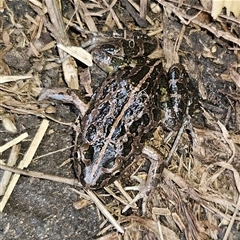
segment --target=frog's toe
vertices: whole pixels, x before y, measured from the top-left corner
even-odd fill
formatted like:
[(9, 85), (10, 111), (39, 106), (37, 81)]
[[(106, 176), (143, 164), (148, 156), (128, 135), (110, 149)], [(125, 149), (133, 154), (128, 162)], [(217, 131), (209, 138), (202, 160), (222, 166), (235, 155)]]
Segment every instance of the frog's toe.
[(141, 199), (143, 199), (142, 206), (142, 210), (143, 214), (146, 213), (146, 206), (149, 194), (151, 190), (151, 188), (147, 182), (140, 177), (134, 176), (134, 178), (141, 184), (137, 185), (124, 188), (126, 189), (124, 190), (135, 190), (139, 191), (137, 195), (130, 201), (129, 205), (125, 207), (122, 211), (123, 213), (129, 209), (131, 205), (132, 205)]

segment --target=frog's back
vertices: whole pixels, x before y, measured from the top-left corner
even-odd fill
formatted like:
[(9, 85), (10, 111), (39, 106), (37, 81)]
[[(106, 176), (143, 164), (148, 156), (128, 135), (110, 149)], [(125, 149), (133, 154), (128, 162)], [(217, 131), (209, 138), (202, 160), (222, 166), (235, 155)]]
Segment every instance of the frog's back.
[(80, 152), (81, 158), (80, 162), (82, 166), (83, 172), (79, 175), (83, 183), (89, 186), (103, 186), (117, 173), (128, 164), (133, 154), (139, 154), (142, 149), (144, 141), (148, 134), (154, 131), (160, 119), (159, 103), (159, 88), (162, 78), (165, 78), (160, 60), (149, 61), (145, 66), (138, 66), (134, 68), (128, 67), (123, 70), (117, 72), (104, 81), (97, 91), (90, 104), (89, 110), (82, 120), (83, 130), (82, 136), (83, 142), (80, 148)]

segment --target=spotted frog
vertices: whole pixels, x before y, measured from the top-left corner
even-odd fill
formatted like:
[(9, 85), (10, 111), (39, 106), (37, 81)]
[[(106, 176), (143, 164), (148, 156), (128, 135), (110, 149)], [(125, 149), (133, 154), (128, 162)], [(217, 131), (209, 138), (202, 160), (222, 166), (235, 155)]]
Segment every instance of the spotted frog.
[[(95, 92), (89, 104), (89, 108), (81, 120), (81, 133), (76, 143), (74, 158), (74, 167), (76, 175), (86, 189), (92, 189), (101, 188), (117, 178), (121, 173), (133, 160), (134, 155), (141, 153), (145, 141), (153, 132), (159, 124), (168, 129), (177, 129), (181, 123), (187, 107), (190, 103), (190, 99), (186, 85), (188, 84), (187, 76), (183, 67), (179, 65), (173, 65), (167, 74), (164, 70), (160, 59), (148, 59), (145, 48), (148, 44), (144, 42), (145, 40), (137, 35), (129, 40), (123, 40), (125, 46), (133, 46), (132, 54), (135, 56), (131, 59), (125, 56), (124, 50), (121, 49), (121, 38), (114, 40), (114, 45), (103, 43), (104, 49), (99, 52), (99, 46), (94, 48), (92, 52), (100, 66), (103, 67), (102, 63), (107, 59), (107, 64), (113, 52), (118, 54), (120, 58), (114, 61), (124, 63), (120, 67), (115, 65), (112, 69), (114, 73), (109, 76)], [(154, 50), (155, 45), (150, 48), (146, 49)], [(137, 47), (137, 52), (133, 53)], [(129, 63), (133, 61), (135, 65)], [(140, 55), (141, 60), (137, 59)]]

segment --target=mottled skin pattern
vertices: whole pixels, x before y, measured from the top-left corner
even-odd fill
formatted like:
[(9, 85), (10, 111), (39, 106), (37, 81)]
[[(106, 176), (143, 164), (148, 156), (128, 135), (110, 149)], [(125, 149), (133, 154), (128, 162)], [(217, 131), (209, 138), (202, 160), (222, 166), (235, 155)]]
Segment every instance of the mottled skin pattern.
[(104, 186), (116, 179), (120, 174), (133, 160), (133, 156), (141, 153), (145, 139), (147, 139), (160, 123), (165, 129), (172, 130), (178, 129), (182, 122), (183, 117), (190, 102), (187, 89), (188, 79), (187, 75), (183, 67), (178, 64), (172, 66), (169, 70), (168, 74), (164, 72), (161, 60), (150, 60), (146, 57), (159, 47), (157, 40), (136, 32), (128, 38), (124, 38), (120, 37), (109, 40), (104, 39), (103, 43), (98, 45), (92, 49), (92, 54), (95, 61), (103, 70), (110, 72), (110, 76), (102, 84), (94, 94), (90, 102), (90, 107), (81, 122), (81, 127), (82, 133), (78, 143), (74, 161), (74, 166), (77, 177), (82, 183), (86, 189), (91, 188), (99, 188)]
[[(79, 149), (79, 155), (81, 160), (76, 163), (76, 170), (78, 178), (87, 186), (101, 187), (107, 184), (110, 179), (114, 179), (113, 177), (131, 161), (134, 154), (140, 154), (142, 149), (145, 138), (156, 128), (160, 120), (159, 83), (166, 76), (163, 72), (162, 63), (158, 60), (145, 65), (132, 68), (125, 68), (124, 71), (118, 71), (105, 81), (95, 94), (90, 104), (89, 110), (82, 120), (82, 143)], [(81, 173), (78, 169), (82, 169)]]
[[(162, 64), (160, 60), (151, 60), (143, 66), (128, 67), (121, 71), (118, 71), (108, 78), (96, 92), (90, 103), (90, 107), (86, 114), (82, 120), (82, 142), (78, 149), (78, 154), (79, 158), (75, 160), (75, 170), (78, 178), (86, 188), (99, 188), (116, 179), (121, 171), (132, 162), (134, 155), (140, 154), (145, 140), (156, 128), (160, 124), (167, 129), (177, 129), (181, 124), (189, 99), (185, 89), (184, 79), (182, 77), (183, 69), (178, 66), (174, 66), (168, 74), (172, 78), (168, 79), (162, 68)], [(165, 87), (168, 96), (164, 101), (160, 101), (163, 87)]]
[(174, 64), (167, 73), (163, 69), (161, 60), (157, 59), (149, 59), (148, 57), (154, 50), (159, 49), (159, 45), (156, 39), (135, 32), (123, 39), (121, 35), (114, 39), (108, 37), (101, 39), (100, 43), (95, 39), (96, 46), (93, 46), (92, 53), (95, 63), (105, 70), (110, 72), (110, 76), (98, 87), (91, 99), (89, 104), (83, 103), (78, 97), (76, 93), (69, 89), (47, 89), (43, 91), (39, 98), (40, 100), (48, 97), (74, 104), (80, 110), (82, 117), (79, 127), (76, 131), (74, 154), (74, 167), (76, 175), (83, 185), (85, 189), (93, 189), (100, 188), (115, 180), (133, 161), (133, 156), (142, 152), (143, 146), (146, 139), (151, 135), (159, 124), (166, 130), (178, 130), (182, 124), (190, 108), (196, 104), (191, 104), (194, 98), (193, 93), (193, 89), (185, 69), (179, 64)]

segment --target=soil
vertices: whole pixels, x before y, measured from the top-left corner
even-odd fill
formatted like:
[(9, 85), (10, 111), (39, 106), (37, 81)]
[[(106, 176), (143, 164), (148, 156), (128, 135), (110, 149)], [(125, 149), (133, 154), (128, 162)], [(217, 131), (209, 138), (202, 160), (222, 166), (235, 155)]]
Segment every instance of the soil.
[[(1, 216), (0, 239), (81, 239), (92, 239), (98, 233), (101, 220), (94, 205), (81, 210), (77, 210), (73, 207), (73, 203), (79, 201), (79, 194), (75, 193), (68, 185), (35, 178), (21, 176)], [(47, 154), (47, 153), (72, 146), (73, 142), (72, 136), (73, 132), (72, 128), (51, 122), (48, 131), (39, 147), (35, 157)], [(70, 149), (32, 161), (28, 169), (45, 173), (71, 178), (75, 177), (70, 163), (62, 167), (59, 166), (66, 160), (71, 157), (71, 147)], [(21, 144), (21, 154), (25, 153), (30, 142), (36, 133), (41, 120), (35, 116), (23, 115), (18, 115), (16, 119), (17, 127), (19, 131), (16, 135), (27, 131), (29, 135), (28, 139)], [(74, 121), (75, 115), (70, 109), (70, 107), (65, 105), (57, 105), (60, 115), (59, 119), (70, 121)], [(15, 137), (15, 134), (4, 133), (4, 130), (1, 126), (1, 138), (0, 145), (3, 145), (6, 141)], [(9, 153), (7, 150), (2, 156), (3, 160)]]

